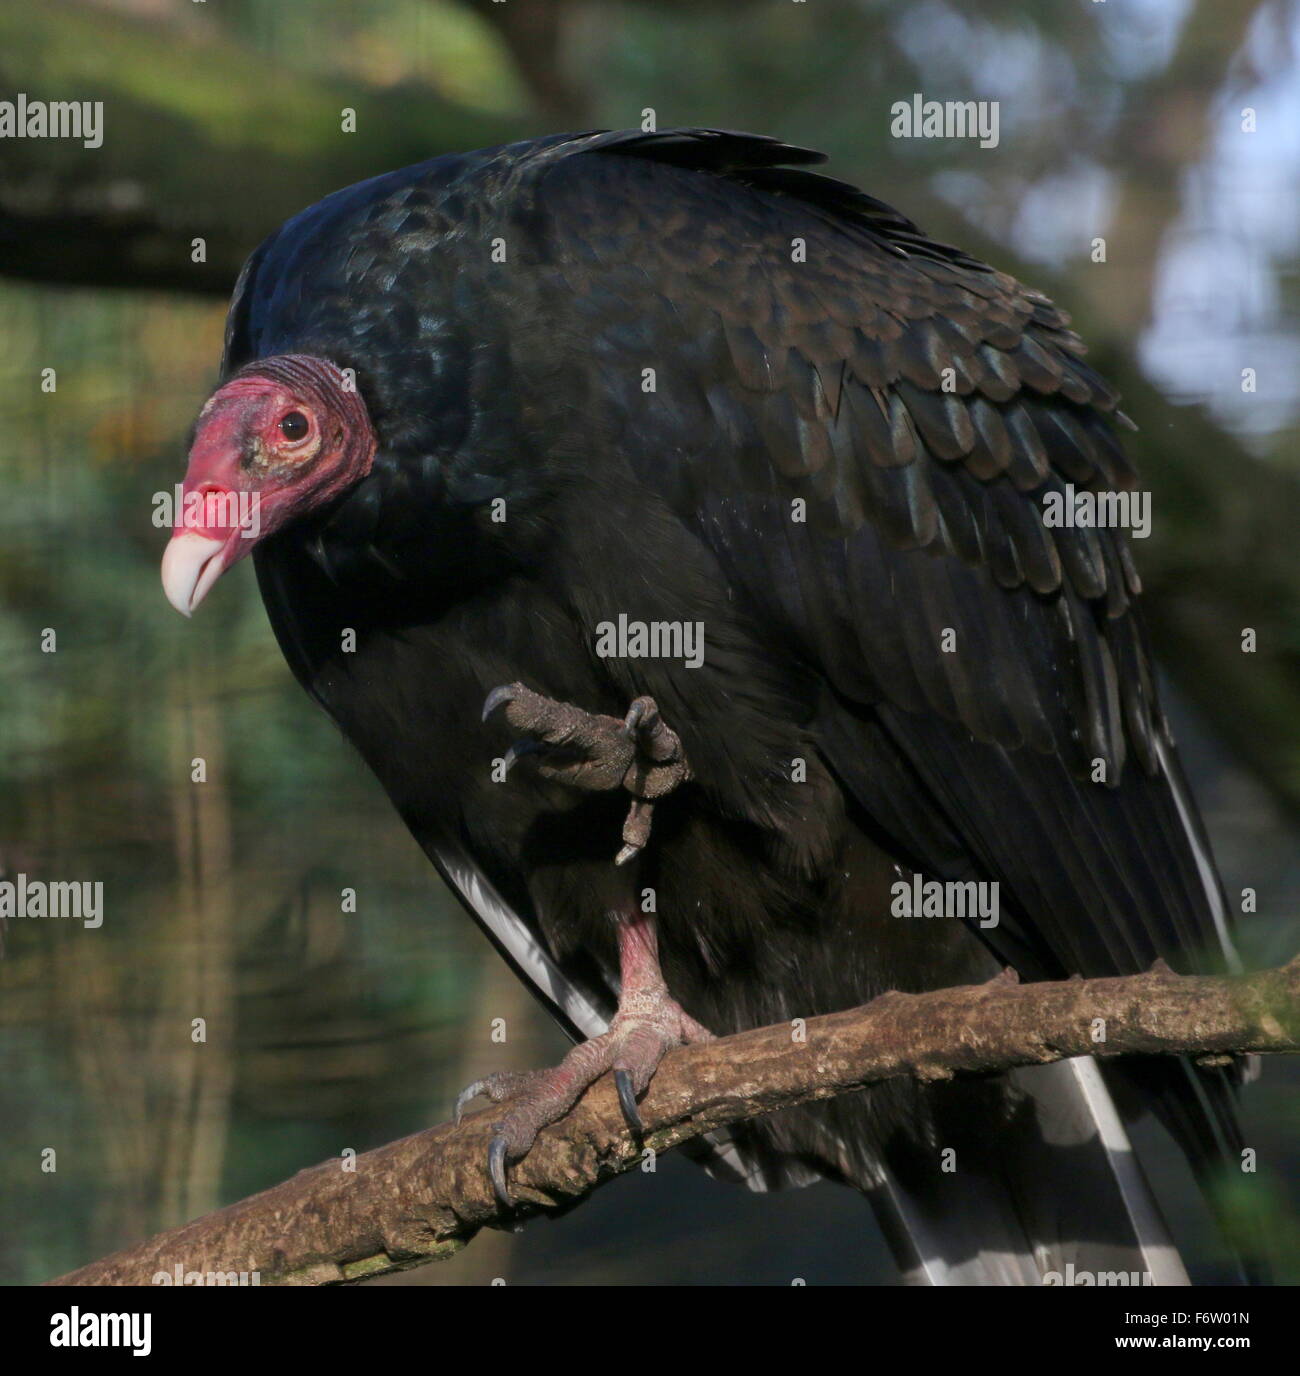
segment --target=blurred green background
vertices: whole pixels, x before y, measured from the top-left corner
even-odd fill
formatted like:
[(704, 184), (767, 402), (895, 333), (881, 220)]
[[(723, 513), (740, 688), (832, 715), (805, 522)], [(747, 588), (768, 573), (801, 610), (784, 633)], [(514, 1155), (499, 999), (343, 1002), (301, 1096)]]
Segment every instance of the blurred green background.
[[(444, 1118), (457, 1087), (487, 1070), (550, 1063), (563, 1043), (443, 890), (361, 763), (288, 677), (245, 563), (189, 625), (162, 600), (151, 496), (181, 479), (186, 431), (216, 376), (226, 298), (242, 258), (282, 219), (339, 185), (439, 153), (562, 129), (696, 123), (765, 132), (831, 152), (830, 169), (1061, 301), (1141, 428), (1131, 443), (1154, 496), (1155, 534), (1137, 550), (1183, 745), (1233, 902), (1246, 886), (1259, 894), (1241, 937), (1248, 965), (1278, 964), (1300, 948), (1300, 565), (1297, 561), (1300, 387), (1296, 190), (1300, 182), (1300, 8), (1273, 0), (1090, 0), (870, 3), (865, 0), (573, 0), (103, 0), (0, 7), (0, 99), (103, 100), (104, 142), (0, 141), (0, 864), (9, 875), (104, 881), (104, 926), (12, 921), (0, 970), (0, 1281), (30, 1284), (253, 1191), (350, 1146), (359, 1151)], [(674, 1160), (614, 1183), (561, 1221), (481, 1237), (456, 1259), (382, 1284), (893, 1281), (864, 1203), (826, 1184), (776, 1197), (750, 1197)], [(1281, 1277), (1297, 1280), (1297, 1070), (1271, 1062), (1243, 1114), (1261, 1166), (1236, 1192), (1274, 1233)], [(1000, 101), (1000, 144), (890, 138), (890, 104), (912, 96)], [(1196, 1277), (1226, 1276), (1227, 1255), (1196, 1209), (1184, 1168), (1152, 1135), (1156, 1175)], [(341, 912), (342, 888), (357, 889), (357, 912)], [(1242, 654), (1242, 628), (1258, 632), (1256, 653)], [(207, 761), (207, 783), (191, 783), (193, 758)], [(490, 1040), (492, 1019), (506, 1018), (507, 1042)]]

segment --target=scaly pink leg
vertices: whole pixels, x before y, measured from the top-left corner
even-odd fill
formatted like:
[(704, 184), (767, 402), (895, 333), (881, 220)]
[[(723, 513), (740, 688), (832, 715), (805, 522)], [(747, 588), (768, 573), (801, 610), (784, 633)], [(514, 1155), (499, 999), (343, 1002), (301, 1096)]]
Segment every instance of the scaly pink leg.
[(640, 1134), (642, 1125), (635, 1101), (646, 1089), (664, 1054), (674, 1046), (710, 1040), (713, 1034), (688, 1015), (670, 995), (660, 969), (654, 917), (638, 913), (619, 920), (619, 951), (622, 989), (618, 1009), (607, 1032), (574, 1047), (555, 1069), (529, 1072), (502, 1072), (469, 1085), (456, 1100), (456, 1122), (460, 1121), (466, 1103), (483, 1094), (494, 1102), (510, 1101), (506, 1114), (496, 1125), (489, 1151), (489, 1171), (498, 1201), (507, 1208), (512, 1206), (506, 1178), (506, 1164), (525, 1155), (541, 1129), (565, 1116), (587, 1088), (608, 1071), (613, 1071), (623, 1113), (633, 1131)]

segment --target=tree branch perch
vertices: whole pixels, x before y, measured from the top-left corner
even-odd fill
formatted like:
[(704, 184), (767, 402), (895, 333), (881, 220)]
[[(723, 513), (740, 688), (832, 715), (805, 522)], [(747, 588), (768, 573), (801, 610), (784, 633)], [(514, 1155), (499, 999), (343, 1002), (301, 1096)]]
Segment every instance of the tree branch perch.
[[(1140, 976), (1018, 985), (1010, 974), (983, 984), (915, 995), (887, 993), (864, 1007), (808, 1020), (799, 1040), (790, 1024), (772, 1026), (673, 1051), (665, 1058), (640, 1108), (647, 1132), (641, 1145), (629, 1137), (608, 1077), (590, 1090), (566, 1118), (541, 1133), (529, 1156), (510, 1171), (515, 1199), (526, 1205), (550, 1207), (574, 1203), (605, 1180), (637, 1164), (646, 1148), (662, 1152), (714, 1129), (900, 1076), (932, 1080), (1005, 1070), (1078, 1056), (1189, 1055), (1202, 1060), (1242, 1052), (1300, 1051), (1300, 960), (1299, 956), (1282, 969), (1234, 977), (1181, 977), (1160, 966)], [(444, 1124), (358, 1156), (351, 1171), (337, 1158), (302, 1172), (275, 1187), (74, 1271), (49, 1284), (88, 1285), (148, 1284), (158, 1272), (260, 1272), (261, 1282), (316, 1285), (361, 1279), (451, 1256), (482, 1228), (509, 1222), (494, 1201), (485, 1166), (495, 1106), (457, 1125)]]

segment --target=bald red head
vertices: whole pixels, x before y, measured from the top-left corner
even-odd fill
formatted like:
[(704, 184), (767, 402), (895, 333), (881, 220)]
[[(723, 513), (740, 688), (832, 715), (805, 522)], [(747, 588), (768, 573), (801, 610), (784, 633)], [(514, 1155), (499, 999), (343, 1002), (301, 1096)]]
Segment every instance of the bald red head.
[(324, 359), (303, 355), (282, 355), (260, 360), (241, 369), (210, 398), (201, 411), (182, 489), (182, 500), (162, 565), (162, 581), (168, 600), (182, 613), (189, 616), (224, 570), (250, 551), (259, 540), (337, 496), (369, 472), (378, 442), (364, 404), (341, 370)]

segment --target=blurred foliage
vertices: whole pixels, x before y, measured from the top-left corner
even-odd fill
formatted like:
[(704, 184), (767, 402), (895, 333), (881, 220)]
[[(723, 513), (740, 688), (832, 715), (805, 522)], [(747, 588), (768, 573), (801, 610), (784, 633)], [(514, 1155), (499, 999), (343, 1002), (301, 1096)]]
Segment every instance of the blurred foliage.
[[(232, 264), (281, 218), (337, 185), (439, 152), (573, 125), (683, 124), (752, 128), (830, 151), (832, 169), (1055, 295), (1075, 311), (1100, 367), (1120, 380), (1144, 432), (1134, 442), (1154, 487), (1162, 524), (1143, 556), (1171, 666), (1188, 694), (1279, 795), (1297, 788), (1295, 564), (1296, 379), (1275, 364), (1297, 340), (1295, 247), (1271, 206), (1251, 205), (1262, 324), (1228, 310), (1209, 366), (1154, 387), (1139, 357), (1139, 335), (1160, 323), (1162, 242), (1213, 230), (1192, 220), (1221, 172), (1224, 114), (1295, 73), (1294, 7), (1237, 0), (1038, 5), (990, 0), (972, 10), (941, 3), (576, 3), (425, 0), (51, 3), (0, 10), (0, 72), (5, 88), (110, 102), (104, 157), (48, 142), (5, 146), (0, 185), (52, 219), (46, 253), (98, 253), (88, 271), (224, 292)], [(14, 921), (0, 968), (1, 1281), (29, 1283), (272, 1182), (315, 1160), (375, 1144), (444, 1116), (456, 1087), (486, 1070), (551, 1061), (561, 1044), (449, 897), (360, 763), (287, 675), (245, 563), (190, 625), (161, 598), (152, 497), (181, 478), (186, 430), (214, 380), (225, 306), (186, 295), (2, 284), (0, 385), (0, 863), (8, 874), (104, 881), (105, 925)], [(774, 1199), (723, 1188), (677, 1161), (617, 1183), (555, 1227), (481, 1239), (455, 1262), (397, 1279), (397, 1283), (521, 1281), (887, 1281), (892, 1274), (863, 1203), (828, 1185)], [(1275, 963), (1295, 951), (1300, 889), (1293, 834), (1264, 789), (1185, 712), (1180, 730), (1231, 892), (1256, 887), (1261, 913), (1244, 932), (1248, 963)], [(1260, 1151), (1261, 1174), (1235, 1183), (1238, 1204), (1274, 1221), (1284, 1274), (1300, 1278), (1295, 1216), (1296, 1073), (1273, 1066), (1247, 1100), (1247, 1140)], [(889, 104), (914, 92), (1003, 101), (1000, 147), (890, 139)], [(1153, 1137), (1154, 1166), (1197, 1275), (1226, 1276), (1227, 1255), (1198, 1214), (1184, 1167)], [(1272, 677), (1224, 643), (1223, 601), (1207, 608), (1207, 567), (1273, 643)], [(1224, 393), (1243, 341), (1268, 376), (1267, 424)], [(153, 207), (150, 233), (129, 243), (78, 214), (141, 216)], [(189, 230), (211, 224), (213, 274), (188, 279)], [(1297, 159), (1278, 144), (1277, 195), (1293, 207)], [(1114, 238), (1114, 276), (1088, 258), (1098, 222)], [(359, 110), (358, 135), (340, 134), (341, 107)], [(507, 1044), (489, 1040), (492, 1018), (507, 1018)], [(190, 783), (194, 758), (207, 761), (207, 782)]]
[[(20, 346), (5, 362), (1, 395), (7, 500), (0, 514), (0, 857), (7, 872), (104, 882), (104, 926), (16, 920), (7, 932), (0, 1062), (24, 1069), (0, 1083), (10, 1189), (41, 1208), (5, 1232), (0, 1275), (28, 1281), (254, 1188), (321, 1156), (377, 1144), (440, 1112), (457, 1079), (460, 1041), (478, 962), (477, 939), (393, 817), (384, 796), (286, 674), (247, 568), (238, 571), (214, 615), (181, 635), (159, 598), (152, 495), (177, 481), (176, 448), (219, 353), (222, 310), (157, 298), (67, 293), (57, 306), (36, 290), (4, 288), (0, 301)], [(44, 1147), (58, 1150), (57, 1174), (32, 1173)], [(57, 391), (40, 391), (38, 359), (56, 369)], [(230, 1123), (230, 1151), (206, 1160), (204, 1141), (222, 1139)], [(208, 1019), (206, 1043), (190, 1041), (194, 1017)], [(190, 784), (194, 758), (206, 760), (207, 782)], [(357, 889), (356, 913), (342, 912), (343, 888)], [(53, 654), (40, 649), (47, 628), (57, 636)], [(70, 1225), (51, 1236), (51, 1216)]]

